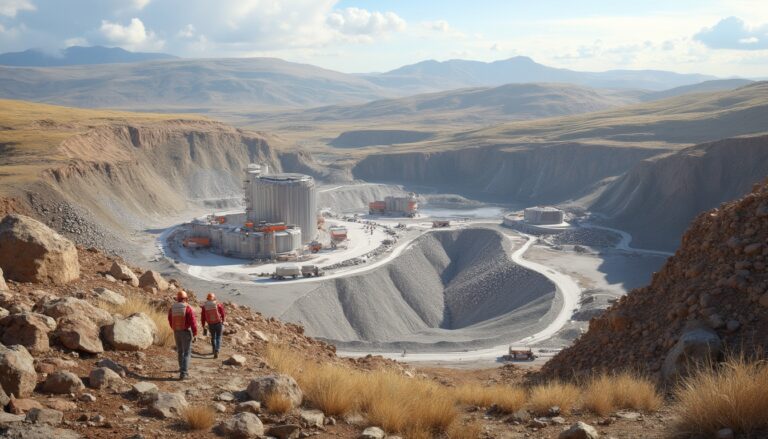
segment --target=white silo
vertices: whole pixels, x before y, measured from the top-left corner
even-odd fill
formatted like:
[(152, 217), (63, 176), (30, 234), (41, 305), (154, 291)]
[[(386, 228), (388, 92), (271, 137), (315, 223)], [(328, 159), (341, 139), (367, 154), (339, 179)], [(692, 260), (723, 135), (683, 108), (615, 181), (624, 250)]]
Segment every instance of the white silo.
[(246, 213), (247, 219), (257, 224), (263, 221), (270, 223), (282, 222), (288, 225), (297, 225), (301, 230), (301, 242), (306, 243), (315, 239), (317, 227), (316, 210), (316, 189), (314, 179), (310, 176), (290, 173), (268, 175), (249, 168), (246, 181)]

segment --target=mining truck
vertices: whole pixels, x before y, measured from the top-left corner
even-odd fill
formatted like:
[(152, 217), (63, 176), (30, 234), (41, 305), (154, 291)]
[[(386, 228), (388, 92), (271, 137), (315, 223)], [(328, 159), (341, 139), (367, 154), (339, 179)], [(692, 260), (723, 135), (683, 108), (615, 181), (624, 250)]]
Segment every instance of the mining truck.
[(313, 264), (301, 265), (301, 272), (303, 277), (316, 277), (323, 276), (324, 272), (320, 268), (319, 266)]
[(274, 274), (272, 275), (272, 279), (283, 280), (289, 277), (295, 279), (302, 274), (301, 268), (295, 264), (286, 264), (282, 265), (278, 265), (275, 270)]

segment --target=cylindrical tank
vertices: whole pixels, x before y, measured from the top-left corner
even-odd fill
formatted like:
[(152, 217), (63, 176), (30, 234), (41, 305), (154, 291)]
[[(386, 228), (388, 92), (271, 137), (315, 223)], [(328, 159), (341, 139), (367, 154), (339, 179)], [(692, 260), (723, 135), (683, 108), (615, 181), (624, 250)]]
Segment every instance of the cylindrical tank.
[(301, 231), (298, 229), (288, 229), (284, 231), (275, 232), (276, 253), (278, 254), (292, 252), (301, 249), (302, 245), (301, 238)]
[(297, 225), (301, 230), (301, 242), (306, 243), (315, 239), (316, 233), (316, 187), (313, 177), (300, 174), (288, 174), (258, 175), (254, 172), (249, 172), (246, 182), (246, 209), (247, 219), (255, 222), (264, 221), (272, 223), (283, 222), (289, 225)]
[(524, 220), (531, 224), (544, 225), (561, 224), (564, 220), (564, 214), (562, 210), (551, 207), (533, 207), (524, 209)]

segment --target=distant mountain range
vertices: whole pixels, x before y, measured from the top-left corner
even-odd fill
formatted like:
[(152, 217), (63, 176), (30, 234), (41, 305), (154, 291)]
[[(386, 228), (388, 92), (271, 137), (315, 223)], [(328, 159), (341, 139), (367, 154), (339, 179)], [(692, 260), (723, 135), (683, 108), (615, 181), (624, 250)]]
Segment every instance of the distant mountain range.
[[(541, 65), (526, 57), (517, 57), (489, 63), (463, 60), (427, 61), (402, 67), (385, 73), (353, 75), (273, 58), (183, 59), (160, 53), (136, 53), (117, 48), (74, 46), (54, 55), (35, 50), (0, 55), (0, 65), (14, 65), (0, 68), (0, 97), (83, 107), (107, 107), (144, 110), (214, 111), (224, 109), (236, 111), (265, 110), (259, 107), (307, 108), (341, 104), (359, 104), (371, 101), (468, 88), (495, 87), (507, 84), (556, 83), (617, 90), (626, 97), (692, 85), (715, 79), (711, 76), (648, 70), (616, 70), (604, 72), (580, 72)], [(492, 105), (505, 105), (492, 93), (479, 92), (474, 95), (465, 93), (459, 99), (465, 102), (486, 97), (497, 100)], [(567, 114), (571, 111), (552, 111), (552, 114)]]
[(100, 46), (87, 47), (77, 46), (72, 46), (60, 51), (54, 52), (49, 52), (38, 49), (30, 49), (20, 52), (13, 52), (0, 54), (0, 65), (31, 67), (48, 67), (121, 63), (131, 63), (154, 60), (173, 59), (178, 58), (172, 55), (161, 53), (152, 53), (132, 52), (119, 48), (112, 48)]
[(567, 83), (602, 88), (627, 88), (651, 90), (661, 90), (717, 79), (712, 76), (697, 74), (680, 74), (666, 71), (650, 70), (612, 70), (604, 72), (582, 72), (550, 67), (537, 63), (528, 57), (519, 56), (508, 59), (491, 62), (460, 60), (439, 61), (429, 60), (406, 66), (382, 74), (365, 74), (361, 76), (381, 86), (399, 88), (417, 92), (454, 89), (463, 87), (494, 86), (512, 83), (529, 83), (536, 82)]

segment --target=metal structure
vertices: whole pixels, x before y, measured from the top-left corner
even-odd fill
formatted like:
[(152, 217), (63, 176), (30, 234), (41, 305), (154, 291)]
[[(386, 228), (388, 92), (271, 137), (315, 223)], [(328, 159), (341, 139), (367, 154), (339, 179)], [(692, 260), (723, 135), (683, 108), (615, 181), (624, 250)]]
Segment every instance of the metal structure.
[(374, 201), (369, 203), (369, 214), (403, 215), (407, 217), (415, 217), (418, 209), (418, 203), (415, 194), (412, 193), (408, 195), (399, 197), (393, 196), (388, 196), (382, 201)]
[(314, 179), (310, 176), (299, 174), (266, 174), (265, 168), (255, 166), (247, 168), (245, 186), (246, 214), (247, 220), (258, 224), (259, 222), (282, 223), (289, 225), (295, 225), (300, 228), (302, 244), (315, 240), (317, 229), (316, 188)]
[(541, 225), (549, 225), (560, 224), (564, 222), (564, 213), (562, 210), (552, 207), (544, 207), (538, 206), (536, 207), (526, 208), (524, 211), (524, 221), (530, 224)]

